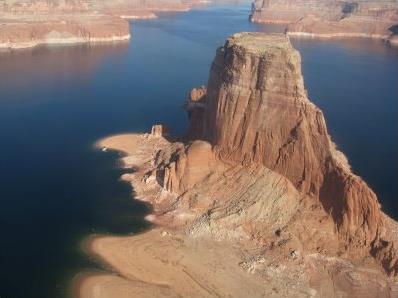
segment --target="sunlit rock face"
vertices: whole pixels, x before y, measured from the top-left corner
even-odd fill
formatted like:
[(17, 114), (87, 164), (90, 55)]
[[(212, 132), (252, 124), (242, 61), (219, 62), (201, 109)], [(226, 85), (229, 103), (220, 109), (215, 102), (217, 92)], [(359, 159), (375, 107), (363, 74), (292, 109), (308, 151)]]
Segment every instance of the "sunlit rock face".
[(394, 33), (393, 26), (398, 24), (398, 2), (395, 0), (383, 0), (379, 1), (375, 0), (342, 1), (332, 0), (301, 0), (297, 1), (287, 0), (258, 0), (253, 3), (252, 9), (251, 20), (255, 22), (266, 23), (282, 23), (289, 24), (288, 29), (289, 34), (294, 35), (314, 37), (368, 37), (389, 39)]
[[(239, 33), (230, 37), (224, 46), (218, 50), (211, 69), (206, 94), (200, 94), (200, 105), (192, 98), (190, 102), (191, 107), (190, 114), (191, 123), (188, 135), (197, 137), (199, 132), (200, 138), (209, 142), (218, 158), (230, 164), (237, 164), (249, 167), (255, 165), (266, 167), (288, 179), (301, 194), (308, 196), (321, 203), (326, 212), (330, 213), (337, 227), (339, 235), (349, 243), (351, 247), (369, 249), (379, 243), (384, 236), (384, 222), (376, 195), (361, 178), (353, 174), (344, 155), (336, 149), (328, 133), (323, 113), (308, 99), (302, 78), (300, 56), (285, 35), (269, 35), (258, 33)], [(397, 270), (395, 250), (386, 258), (394, 261), (388, 266), (390, 271)]]

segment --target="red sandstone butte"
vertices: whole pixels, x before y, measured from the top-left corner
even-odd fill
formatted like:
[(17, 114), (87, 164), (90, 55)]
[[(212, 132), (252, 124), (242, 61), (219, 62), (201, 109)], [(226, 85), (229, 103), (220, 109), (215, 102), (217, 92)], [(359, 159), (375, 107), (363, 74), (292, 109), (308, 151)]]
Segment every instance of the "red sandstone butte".
[[(229, 293), (233, 296), (242, 296), (232, 289), (237, 282), (227, 283), (221, 269), (231, 266), (241, 272), (250, 272), (244, 278), (244, 286), (252, 285), (253, 280), (261, 281), (254, 291), (252, 297), (296, 297), (318, 296), (333, 297), (397, 297), (397, 258), (398, 224), (382, 212), (375, 194), (360, 177), (353, 174), (344, 155), (336, 149), (328, 133), (323, 114), (308, 98), (302, 77), (300, 55), (292, 46), (288, 37), (282, 34), (238, 33), (228, 38), (224, 46), (218, 49), (212, 65), (207, 86), (192, 89), (185, 107), (188, 111), (189, 123), (187, 135), (180, 142), (170, 141), (161, 136), (159, 126), (154, 126), (151, 134), (114, 136), (101, 141), (101, 146), (121, 150), (128, 155), (123, 158), (124, 166), (133, 168), (134, 172), (125, 174), (121, 177), (132, 184), (135, 198), (149, 202), (152, 207), (148, 220), (168, 231), (162, 232), (160, 238), (172, 239), (173, 246), (162, 241), (161, 248), (174, 253), (189, 243), (195, 243), (186, 251), (194, 254), (202, 267), (198, 269), (191, 257), (183, 257), (190, 281), (195, 276), (195, 283), (207, 285), (217, 293)], [(159, 268), (182, 265), (179, 261), (171, 265), (170, 255), (151, 251), (150, 256), (155, 262), (142, 265), (136, 271), (158, 273)], [(223, 257), (212, 263), (207, 255), (198, 255), (199, 247), (204, 244), (210, 255), (224, 255), (228, 246), (237, 250), (238, 258), (233, 265)], [(125, 251), (135, 251), (135, 245), (122, 244), (125, 248), (103, 254), (106, 259), (117, 257), (122, 265), (130, 262)], [(170, 276), (170, 289), (180, 293), (179, 284), (188, 276), (178, 269), (178, 277)], [(213, 275), (221, 276), (221, 285), (202, 279)], [(131, 287), (135, 290), (136, 274)], [(154, 243), (144, 247), (157, 247)], [(223, 242), (221, 247), (214, 244)]]
[(304, 85), (301, 69), (301, 61), (299, 53), (295, 50), (285, 35), (268, 35), (257, 33), (240, 33), (231, 36), (223, 47), (219, 48), (211, 68), (206, 95), (203, 88), (193, 91), (188, 108), (191, 121), (188, 136), (208, 141), (212, 146), (215, 154), (219, 159), (228, 163), (250, 166), (256, 165), (265, 167), (287, 178), (301, 194), (321, 203), (326, 213), (330, 214), (336, 226), (339, 237), (351, 248), (371, 252), (379, 259), (389, 273), (397, 274), (398, 267), (396, 249), (390, 237), (389, 227), (382, 212), (376, 195), (361, 178), (352, 173), (345, 156), (337, 150), (328, 132), (322, 111), (309, 100)]

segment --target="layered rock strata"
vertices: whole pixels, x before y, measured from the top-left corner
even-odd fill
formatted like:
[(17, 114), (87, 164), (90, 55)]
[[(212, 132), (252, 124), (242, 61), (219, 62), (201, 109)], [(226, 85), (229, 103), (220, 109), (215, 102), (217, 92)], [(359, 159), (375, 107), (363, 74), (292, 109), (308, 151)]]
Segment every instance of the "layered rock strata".
[(49, 15), (39, 17), (23, 16), (14, 17), (2, 20), (0, 35), (0, 48), (27, 48), (42, 44), (61, 44), (111, 42), (128, 40), (130, 36), (129, 26), (128, 22), (116, 17), (101, 15), (75, 14), (73, 15)]
[[(202, 134), (201, 138), (209, 142), (218, 158), (229, 163), (252, 166), (257, 165), (263, 166), (288, 179), (301, 194), (321, 203), (325, 211), (330, 214), (337, 228), (338, 234), (351, 249), (362, 248), (367, 251), (377, 249), (383, 242), (385, 246), (394, 245), (386, 239), (386, 224), (375, 194), (360, 177), (353, 174), (343, 153), (339, 152), (328, 134), (324, 117), (321, 111), (308, 99), (302, 78), (300, 56), (285, 36), (243, 33), (231, 36), (223, 48), (219, 49), (212, 66), (206, 95), (202, 95), (202, 106), (194, 108), (190, 113), (194, 115), (189, 135), (195, 135), (199, 126)], [(395, 248), (386, 249), (386, 256), (381, 258), (386, 270), (396, 275), (398, 268), (397, 257)]]
[(251, 20), (255, 22), (266, 23), (283, 23), (288, 24), (287, 31), (291, 35), (313, 37), (322, 37), (326, 38), (335, 37), (361, 37), (380, 38), (388, 40), (397, 34), (395, 28), (398, 24), (398, 2), (395, 0), (382, 0), (380, 1), (374, 0), (340, 1), (334, 0), (306, 0), (294, 1), (272, 0), (258, 0), (253, 3), (252, 9)]

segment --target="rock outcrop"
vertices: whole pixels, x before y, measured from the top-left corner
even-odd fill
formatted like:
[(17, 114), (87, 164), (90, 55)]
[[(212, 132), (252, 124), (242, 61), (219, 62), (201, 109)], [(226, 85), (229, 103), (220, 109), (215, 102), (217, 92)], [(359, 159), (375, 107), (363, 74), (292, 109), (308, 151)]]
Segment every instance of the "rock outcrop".
[(326, 0), (301, 0), (297, 1), (269, 0), (256, 0), (253, 4), (252, 9), (251, 20), (255, 22), (266, 23), (281, 23), (288, 24), (287, 30), (288, 34), (293, 35), (313, 37), (361, 37), (382, 38), (387, 40), (397, 33), (394, 28), (398, 23), (398, 2), (395, 0), (366, 0), (348, 1)]
[(183, 147), (176, 151), (172, 157), (170, 162), (164, 167), (164, 173), (162, 174), (163, 186), (169, 191), (176, 193), (182, 193), (192, 188), (197, 183), (203, 181), (203, 179), (207, 177), (212, 170), (215, 164), (215, 158), (210, 144), (206, 142), (197, 140), (195, 141), (187, 147)]
[(155, 124), (157, 125), (153, 125), (151, 131), (151, 135), (158, 137), (163, 137), (167, 136), (168, 132), (168, 130), (164, 125), (160, 124)]
[[(211, 68), (207, 90), (203, 87), (193, 90), (186, 105), (190, 120), (188, 136), (191, 140), (200, 139), (212, 145), (212, 155), (209, 145), (197, 145), (195, 141), (192, 145), (180, 150), (171, 158), (172, 162), (164, 167), (164, 187), (170, 191), (187, 197), (192, 195), (188, 189), (193, 188), (199, 193), (212, 197), (208, 190), (197, 191), (199, 180), (212, 176), (217, 181), (226, 182), (222, 179), (216, 178), (213, 154), (216, 159), (236, 169), (239, 168), (239, 176), (243, 176), (242, 170), (251, 172), (252, 184), (261, 176), (267, 179), (282, 179), (286, 189), (290, 183), (293, 190), (287, 191), (290, 203), (292, 197), (303, 198), (322, 207), (325, 214), (329, 214), (335, 226), (340, 249), (365, 255), (370, 252), (379, 259), (389, 273), (396, 274), (398, 269), (396, 250), (376, 196), (363, 180), (351, 172), (348, 162), (343, 153), (339, 152), (329, 136), (323, 114), (308, 98), (302, 77), (300, 55), (292, 46), (288, 38), (283, 35), (269, 35), (257, 33), (240, 33), (231, 36), (223, 47), (219, 48)], [(192, 167), (197, 167), (204, 164), (199, 175), (182, 187), (185, 173)], [(247, 192), (250, 187), (242, 181), (234, 181), (233, 174), (230, 178)], [(256, 199), (262, 200), (261, 192), (267, 189), (265, 181), (260, 179), (265, 187), (256, 191)], [(196, 159), (189, 155), (191, 146), (198, 148), (193, 154), (200, 157)], [(287, 213), (286, 222), (293, 217), (295, 207)], [(269, 196), (277, 190), (269, 189)], [(264, 168), (273, 173), (264, 174)], [(206, 164), (208, 160), (212, 161), (210, 165)], [(228, 191), (235, 188), (231, 185)]]
[(222, 159), (242, 164), (260, 164), (288, 178), (300, 192), (320, 199), (326, 210), (332, 214), (341, 231), (348, 236), (359, 233), (366, 238), (368, 243), (373, 240), (381, 223), (380, 208), (375, 195), (360, 178), (352, 174), (344, 155), (336, 150), (327, 132), (325, 121), (322, 113), (307, 97), (302, 77), (300, 56), (284, 35), (267, 35), (243, 33), (230, 37), (225, 46), (219, 49), (211, 69), (205, 105), (203, 138), (213, 145), (217, 153)]

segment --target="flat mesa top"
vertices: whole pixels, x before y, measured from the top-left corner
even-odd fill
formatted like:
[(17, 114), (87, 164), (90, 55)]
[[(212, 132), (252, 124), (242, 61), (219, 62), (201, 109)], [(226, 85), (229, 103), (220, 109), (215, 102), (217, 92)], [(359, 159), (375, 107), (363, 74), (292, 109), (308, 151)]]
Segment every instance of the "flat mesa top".
[(227, 45), (235, 45), (243, 48), (251, 52), (260, 54), (268, 52), (274, 49), (291, 49), (291, 44), (289, 38), (284, 34), (272, 34), (253, 32), (242, 32), (231, 35), (227, 40)]

